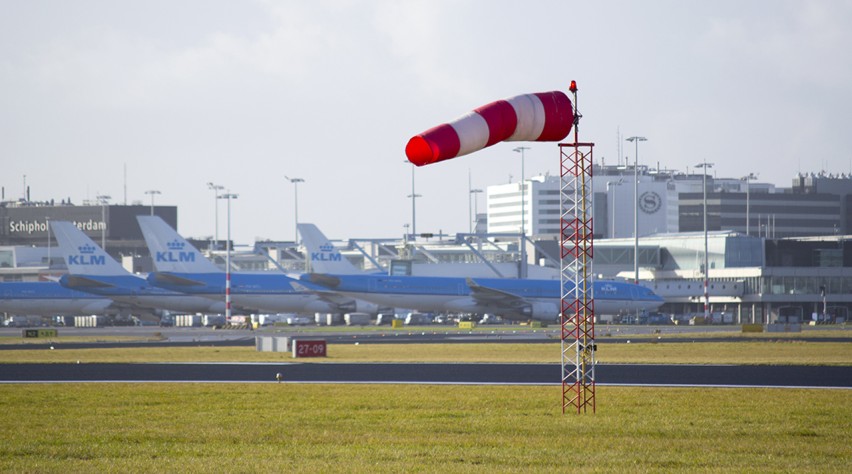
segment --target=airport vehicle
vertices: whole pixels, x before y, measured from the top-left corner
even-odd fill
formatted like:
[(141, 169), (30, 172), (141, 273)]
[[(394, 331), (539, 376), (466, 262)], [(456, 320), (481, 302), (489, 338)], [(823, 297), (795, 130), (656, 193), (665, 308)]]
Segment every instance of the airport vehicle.
[[(256, 312), (313, 314), (318, 312), (338, 314), (356, 312), (377, 313), (376, 306), (371, 303), (355, 301), (352, 297), (345, 297), (330, 291), (323, 287), (305, 283), (279, 272), (232, 272), (230, 294), (233, 305)], [(204, 257), (201, 253), (158, 216), (136, 216), (151, 253), (156, 271), (148, 275), (148, 282), (156, 287), (217, 300), (224, 301), (225, 293), (226, 273)]]
[(186, 313), (223, 313), (225, 309), (223, 302), (152, 286), (146, 279), (128, 272), (116, 261), (71, 222), (63, 221), (51, 221), (50, 225), (70, 273), (59, 278), (59, 284), (66, 288), (109, 298), (118, 303), (144, 309), (161, 309)]
[(57, 282), (49, 281), (39, 282), (6, 282), (0, 283), (0, 313), (23, 315), (58, 316), (69, 316), (101, 314), (116, 308), (112, 300), (101, 296), (71, 289), (64, 287)]
[[(317, 284), (351, 297), (370, 301), (379, 305), (413, 308), (423, 312), (445, 312), (488, 313), (497, 315), (509, 320), (539, 320), (547, 322), (556, 322), (559, 316), (561, 286), (560, 281), (520, 279), (476, 279), (456, 277), (414, 277), (379, 275), (354, 275), (309, 274), (301, 276), (302, 280)], [(651, 290), (642, 286), (620, 281), (603, 280), (594, 282), (595, 310), (597, 314), (614, 314), (630, 312), (655, 310), (665, 302)]]

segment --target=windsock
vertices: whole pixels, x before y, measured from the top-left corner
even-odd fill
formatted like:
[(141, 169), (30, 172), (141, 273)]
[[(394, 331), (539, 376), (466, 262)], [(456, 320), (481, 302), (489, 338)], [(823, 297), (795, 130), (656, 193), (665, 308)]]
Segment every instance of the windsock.
[(560, 91), (547, 92), (521, 95), (487, 104), (449, 123), (439, 125), (411, 138), (406, 147), (406, 155), (413, 164), (421, 166), (465, 155), (502, 141), (558, 141), (564, 139), (569, 133), (574, 121), (573, 105), (567, 95)]

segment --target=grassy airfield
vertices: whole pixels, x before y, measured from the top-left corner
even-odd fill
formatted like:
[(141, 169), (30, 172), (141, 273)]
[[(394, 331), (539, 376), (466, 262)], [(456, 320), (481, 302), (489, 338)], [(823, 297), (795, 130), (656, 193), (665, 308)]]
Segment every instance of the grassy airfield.
[[(638, 471), (845, 472), (852, 470), (852, 444), (848, 440), (852, 417), (852, 390), (597, 387), (597, 413), (561, 415), (559, 387), (495, 386), (269, 384), (7, 384), (0, 387), (0, 472), (272, 472), (288, 470), (307, 472), (559, 472), (583, 469), (610, 472)], [(852, 343), (800, 342), (773, 337), (764, 341), (672, 343), (599, 343), (599, 363), (852, 364)], [(328, 362), (559, 362), (559, 343), (533, 344), (330, 344)], [(288, 354), (256, 352), (252, 347), (199, 347), (62, 350), (0, 350), (4, 362), (28, 362), (293, 361)]]
[(848, 437), (852, 419), (852, 391), (824, 390), (648, 388), (597, 387), (597, 413), (561, 415), (559, 387), (372, 385), (265, 384), (78, 384), (0, 385), (0, 472), (566, 472), (582, 470), (609, 472), (685, 471), (690, 472), (850, 472), (852, 452)]

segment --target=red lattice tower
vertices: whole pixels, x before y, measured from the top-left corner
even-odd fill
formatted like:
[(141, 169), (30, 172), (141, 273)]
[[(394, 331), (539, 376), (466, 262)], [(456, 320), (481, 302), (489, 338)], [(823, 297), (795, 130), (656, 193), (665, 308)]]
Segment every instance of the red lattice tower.
[(572, 80), (570, 89), (574, 96), (575, 117), (574, 132), (574, 143), (560, 143), (561, 184), (560, 188), (561, 208), (561, 307), (560, 311), (562, 362), (562, 411), (572, 410), (584, 414), (590, 407), (595, 412), (595, 354), (593, 269), (592, 264), (593, 252), (592, 157), (593, 143), (580, 143), (578, 139), (578, 126), (580, 115), (577, 109), (576, 83)]

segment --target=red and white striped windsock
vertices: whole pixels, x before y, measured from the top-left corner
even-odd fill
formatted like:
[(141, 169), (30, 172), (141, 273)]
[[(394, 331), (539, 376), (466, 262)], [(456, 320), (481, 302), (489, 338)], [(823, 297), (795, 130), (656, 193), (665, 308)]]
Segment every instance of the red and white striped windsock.
[(411, 138), (406, 147), (406, 154), (410, 162), (418, 166), (429, 164), (468, 154), (502, 141), (558, 141), (564, 139), (570, 132), (574, 119), (572, 103), (566, 94), (560, 91), (519, 95), (503, 100), (499, 100), (478, 108), (450, 123), (439, 125)]

